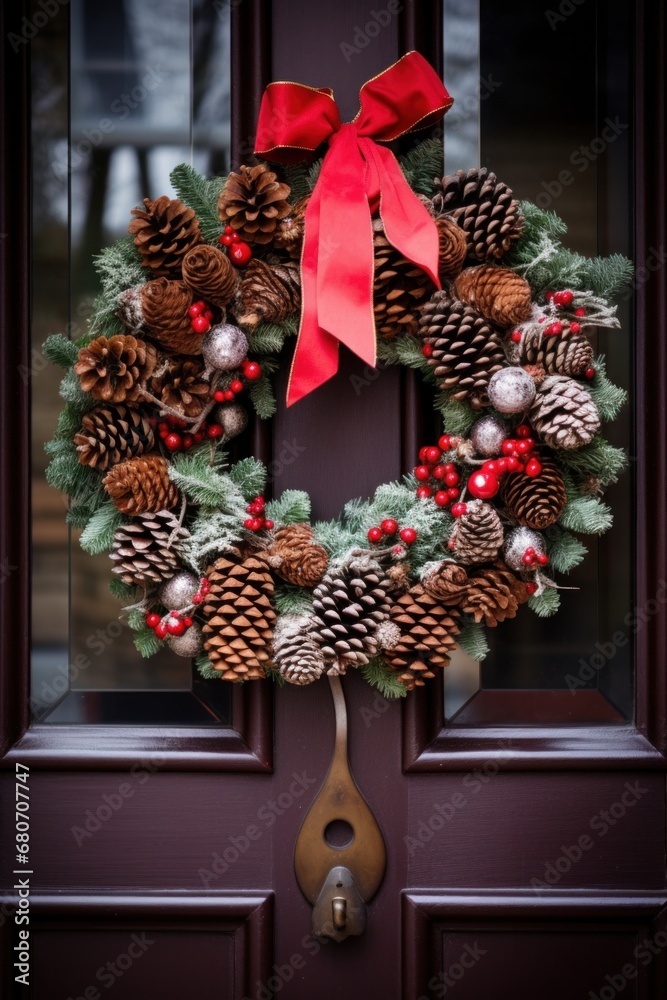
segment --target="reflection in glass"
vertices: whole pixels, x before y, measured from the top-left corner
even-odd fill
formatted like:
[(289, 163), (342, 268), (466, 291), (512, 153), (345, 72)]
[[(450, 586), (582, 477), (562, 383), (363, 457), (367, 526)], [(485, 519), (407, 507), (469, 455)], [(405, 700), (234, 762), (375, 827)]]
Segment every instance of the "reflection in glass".
[[(84, 332), (97, 288), (92, 255), (127, 232), (130, 208), (145, 198), (172, 192), (168, 173), (183, 160), (205, 173), (223, 173), (229, 166), (230, 134), (229, 5), (197, 0), (71, 0), (32, 41), (34, 125), (34, 308), (33, 341), (36, 350), (49, 333), (68, 331), (74, 340)], [(226, 685), (193, 683), (193, 664), (166, 651), (146, 662), (133, 646), (130, 630), (118, 624), (119, 603), (109, 593), (110, 566), (107, 556), (93, 558), (83, 553), (64, 525), (65, 501), (44, 482), (43, 442), (51, 436), (60, 407), (57, 371), (44, 366), (33, 386), (34, 619), (33, 714), (50, 722), (82, 721), (177, 724), (212, 724), (227, 717), (230, 697)], [(63, 699), (68, 687), (81, 694)], [(71, 588), (68, 600), (68, 562), (71, 566)]]

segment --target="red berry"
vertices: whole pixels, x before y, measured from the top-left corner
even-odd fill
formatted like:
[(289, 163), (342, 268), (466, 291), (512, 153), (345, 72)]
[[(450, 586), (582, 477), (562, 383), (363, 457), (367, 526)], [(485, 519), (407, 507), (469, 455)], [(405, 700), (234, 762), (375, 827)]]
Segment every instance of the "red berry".
[(595, 377), (596, 371), (595, 367), (589, 366), (585, 371), (585, 377), (589, 382)]
[(242, 370), (244, 377), (251, 381), (258, 380), (261, 376), (261, 367), (257, 362), (249, 361), (244, 361)]
[(506, 462), (507, 470), (510, 472), (517, 472), (519, 469), (521, 464), (516, 456), (512, 455), (506, 458)]
[(191, 305), (188, 310), (188, 314), (191, 319), (193, 319), (202, 313), (203, 309), (202, 303), (196, 302)]
[(264, 509), (265, 505), (265, 500), (263, 496), (257, 496), (253, 499), (253, 503), (257, 505), (262, 509)]
[(384, 534), (388, 536), (394, 535), (398, 530), (399, 526), (396, 520), (391, 518), (387, 518), (381, 522), (381, 528)]
[(570, 332), (575, 334), (580, 332), (581, 328), (581, 326), (578, 322), (574, 321), (570, 323)]
[(424, 460), (429, 464), (434, 465), (440, 460), (441, 456), (440, 449), (434, 446), (430, 446), (425, 449), (425, 454), (426, 456)]
[(265, 519), (264, 525), (267, 530), (271, 530), (274, 528), (274, 524), (273, 520), (269, 519)]
[(145, 622), (148, 627), (154, 630), (161, 620), (161, 616), (154, 612), (146, 615), (145, 618)]
[(514, 453), (516, 445), (515, 441), (511, 439), (507, 439), (502, 442), (501, 449), (502, 453), (507, 456), (511, 455)]
[(451, 446), (451, 439), (450, 435), (445, 434), (440, 437), (438, 441), (438, 447), (444, 452), (448, 451)]
[(497, 494), (500, 485), (498, 479), (494, 474), (479, 471), (472, 474), (468, 481), (468, 489), (473, 496), (480, 499), (489, 499)]
[(582, 317), (586, 315), (586, 309), (583, 307), (578, 307), (574, 312), (575, 316)]
[(229, 248), (234, 242), (234, 237), (230, 234), (226, 233), (219, 237), (219, 243)]
[(431, 497), (433, 493), (433, 488), (427, 485), (423, 485), (418, 488), (416, 492), (416, 496), (420, 499), (426, 499)]
[(536, 550), (531, 546), (530, 546), (525, 549), (525, 553), (524, 554), (532, 557), (536, 554)]
[(520, 461), (519, 460), (516, 469), (517, 473), (523, 473), (525, 470), (525, 464)]
[(432, 356), (433, 352), (433, 346), (429, 344), (425, 344), (422, 348), (422, 355), (428, 358)]
[(214, 314), (212, 310), (208, 307), (203, 314), (206, 319), (210, 322), (212, 322), (214, 318)]
[(542, 471), (542, 467), (540, 463), (537, 459), (532, 458), (527, 462), (525, 469), (525, 474), (532, 478), (536, 477), (540, 475)]
[(423, 464), (427, 461), (426, 455), (429, 449), (428, 446), (423, 446), (419, 451), (418, 456), (419, 462)]
[(175, 636), (179, 636), (184, 634), (186, 630), (186, 626), (183, 620), (177, 619), (173, 619), (168, 622), (167, 629), (168, 633)]
[(195, 442), (194, 436), (192, 434), (186, 433), (183, 438), (183, 447), (188, 450), (192, 448)]
[(444, 480), (448, 473), (447, 465), (439, 464), (433, 470), (433, 477), (438, 480)]
[(545, 292), (545, 299), (547, 302), (551, 301), (554, 297), (554, 292), (550, 290), (549, 290)]
[(451, 510), (452, 515), (457, 518), (467, 513), (467, 504), (464, 502), (459, 502), (452, 505)]
[(448, 505), (452, 501), (447, 490), (440, 490), (435, 493), (434, 498), (435, 503), (439, 506), (444, 507)]
[(549, 561), (548, 555), (544, 554), (538, 554), (537, 557), (537, 562), (541, 565), (547, 565)]
[(183, 617), (182, 621), (186, 629), (191, 627), (193, 623), (193, 619), (189, 616), (187, 616), (187, 615)]
[(545, 337), (558, 335), (562, 332), (563, 328), (563, 324), (558, 321), (550, 324), (544, 329), (543, 334)]
[(236, 235), (236, 232), (231, 224), (229, 224), (225, 226), (224, 230), (224, 234), (229, 235)]
[(197, 604), (201, 603), (203, 599), (203, 595), (199, 592), (198, 592), (193, 595), (192, 599), (192, 603)]
[(368, 530), (367, 535), (369, 542), (374, 544), (379, 542), (382, 540), (383, 534), (381, 527), (372, 527)]
[(508, 470), (508, 457), (501, 457), (495, 461), (497, 471), (496, 475), (504, 475)]
[(457, 485), (460, 481), (460, 477), (457, 471), (452, 472), (448, 472), (445, 476), (445, 480), (446, 485), (452, 487)]
[(261, 517), (254, 517), (250, 520), (252, 521), (252, 526), (250, 530), (254, 532), (261, 530), (264, 526), (264, 519)]
[(203, 594), (209, 593), (210, 586), (207, 577), (202, 577), (200, 583), (201, 589)]
[(414, 471), (414, 475), (417, 480), (421, 482), (428, 481), (431, 477), (431, 472), (429, 468), (425, 465), (420, 465), (415, 467)]
[(228, 255), (233, 264), (238, 267), (243, 267), (250, 261), (253, 255), (251, 247), (246, 243), (242, 241), (235, 241), (228, 249)]
[(156, 627), (154, 631), (157, 637), (161, 640), (165, 638), (167, 634), (168, 629), (167, 628), (167, 624), (161, 621)]
[(192, 329), (197, 333), (204, 334), (210, 330), (211, 326), (210, 322), (204, 315), (197, 315), (191, 322)]
[(206, 436), (211, 439), (221, 438), (224, 432), (224, 428), (218, 423), (213, 423), (208, 425), (206, 429)]
[(533, 582), (526, 582), (526, 590), (528, 594), (533, 595), (538, 589), (538, 585)]
[(159, 433), (160, 432), (169, 433), (169, 426), (168, 422), (164, 421), (163, 421), (158, 424)]
[(246, 529), (250, 530), (254, 530), (253, 529), (252, 527), (255, 521), (255, 518), (251, 517), (244, 519), (243, 525)]
[(460, 494), (460, 489), (453, 487), (455, 488), (449, 488), (447, 491), (450, 500), (457, 500)]
[(216, 402), (220, 403), (224, 401), (225, 397), (224, 390), (219, 389), (214, 392), (213, 397)]
[(457, 471), (456, 466), (455, 464), (450, 462), (451, 463), (446, 463), (444, 467), (446, 473)]
[(228, 390), (224, 390), (223, 396), (224, 402), (231, 402), (234, 398), (234, 392), (230, 389), (226, 389)]
[(526, 438), (516, 442), (515, 452), (519, 455), (526, 455), (533, 449), (534, 445), (534, 441), (530, 438)]
[(497, 461), (491, 460), (484, 463), (481, 468), (481, 471), (490, 473), (496, 476), (498, 471), (498, 466)]
[(199, 443), (204, 440), (205, 435), (206, 437), (204, 430), (199, 430), (201, 431), (196, 432), (194, 436), (195, 443)]
[(407, 545), (412, 545), (416, 541), (418, 536), (417, 532), (414, 528), (406, 527), (401, 530), (399, 536), (402, 541)]
[(527, 554), (523, 554), (525, 555), (521, 558), (521, 562), (527, 566), (529, 566), (535, 561), (535, 557)]
[(159, 435), (161, 439), (165, 439), (168, 435), (169, 434), (169, 430), (168, 429), (164, 429), (164, 430), (160, 429), (159, 431)]
[(517, 437), (522, 438), (526, 438), (530, 436), (532, 432), (530, 426), (527, 424), (523, 423), (516, 427), (516, 431)]
[(510, 338), (513, 342), (518, 343), (521, 341), (522, 335), (520, 331), (516, 330), (511, 333)]
[(573, 291), (565, 290), (554, 293), (554, 301), (557, 305), (566, 307), (572, 304), (574, 297)]
[(243, 384), (240, 380), (236, 379), (232, 380), (229, 387), (233, 394), (237, 394), (243, 391)]
[(183, 441), (182, 437), (178, 434), (172, 432), (166, 435), (164, 439), (165, 446), (172, 452), (178, 450), (182, 447)]

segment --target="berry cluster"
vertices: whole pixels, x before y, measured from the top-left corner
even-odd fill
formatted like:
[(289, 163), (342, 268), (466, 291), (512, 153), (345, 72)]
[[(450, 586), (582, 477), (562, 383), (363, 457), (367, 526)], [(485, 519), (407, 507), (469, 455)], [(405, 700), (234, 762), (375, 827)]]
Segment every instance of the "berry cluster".
[(251, 516), (244, 521), (244, 527), (248, 530), (254, 532), (258, 532), (262, 530), (271, 530), (274, 526), (274, 522), (264, 517), (265, 509), (265, 500), (263, 496), (258, 496), (247, 506), (246, 510)]
[(541, 475), (542, 466), (538, 458), (532, 454), (536, 444), (529, 425), (521, 423), (516, 430), (517, 437), (505, 439), (501, 446), (502, 456), (485, 462), (480, 468), (470, 476), (467, 486), (470, 493), (478, 499), (489, 499), (496, 495), (500, 487), (499, 479), (508, 473), (523, 473), (532, 478)]
[(229, 259), (236, 267), (242, 267), (248, 264), (253, 255), (251, 247), (247, 243), (243, 242), (238, 234), (231, 225), (227, 225), (224, 230), (223, 234), (219, 237), (219, 243), (226, 248)]
[(380, 527), (371, 527), (368, 531), (367, 536), (370, 543), (376, 544), (382, 541), (385, 537), (392, 538), (398, 533), (401, 540), (404, 544), (410, 546), (416, 542), (418, 535), (417, 531), (411, 527), (405, 527), (399, 530), (399, 524), (394, 518), (387, 518), (381, 522)]
[(155, 612), (151, 612), (145, 616), (146, 625), (154, 631), (157, 637), (161, 640), (165, 639), (167, 635), (182, 636), (193, 623), (193, 619), (188, 615), (176, 610), (171, 610), (167, 615), (163, 616)]
[(186, 431), (190, 425), (187, 420), (169, 415), (159, 422), (155, 419), (150, 422), (157, 426), (159, 435), (165, 446), (172, 453), (190, 449), (207, 438), (213, 440), (223, 436), (224, 430), (221, 424), (214, 422), (204, 422), (199, 430), (193, 434)]
[[(244, 388), (244, 384), (240, 379), (236, 378), (231, 380), (226, 389), (216, 389), (213, 394), (215, 401), (220, 403), (233, 401), (235, 396), (242, 392)], [(258, 362), (252, 361), (246, 359), (241, 366), (241, 372), (244, 378), (250, 381), (256, 381), (262, 376), (262, 369)]]
[(538, 553), (531, 545), (525, 549), (524, 554), (521, 559), (522, 563), (529, 569), (536, 568), (537, 565), (547, 565), (549, 561), (548, 555), (542, 553)]
[(439, 438), (438, 446), (425, 446), (420, 449), (419, 454), (420, 464), (413, 469), (414, 477), (422, 484), (417, 488), (416, 495), (421, 499), (433, 497), (434, 501), (438, 506), (446, 507), (459, 498), (460, 475), (455, 464), (450, 462), (443, 462), (443, 453), (449, 451), (451, 447), (451, 439), (449, 435), (444, 435)]
[[(543, 337), (549, 337), (581, 333), (581, 324), (576, 320), (569, 320), (552, 319), (548, 322), (549, 317), (544, 315), (539, 318), (538, 323), (547, 323), (542, 333)], [(558, 291), (549, 291), (545, 292), (545, 298), (550, 307), (552, 318), (558, 308), (568, 309), (572, 304), (574, 299), (574, 294), (570, 289)], [(510, 338), (514, 343), (519, 343), (523, 337), (520, 329), (516, 329), (510, 334)], [(596, 372), (594, 367), (589, 366), (584, 373), (586, 379), (590, 381), (595, 377)], [(586, 309), (578, 306), (574, 311), (574, 316), (580, 319), (586, 316)]]
[(193, 331), (202, 335), (208, 333), (214, 319), (214, 313), (208, 304), (203, 300), (198, 300), (189, 307), (188, 313)]
[(208, 579), (206, 577), (202, 577), (200, 583), (200, 590), (193, 595), (192, 599), (192, 603), (196, 605), (202, 603), (203, 599), (209, 592), (210, 587)]

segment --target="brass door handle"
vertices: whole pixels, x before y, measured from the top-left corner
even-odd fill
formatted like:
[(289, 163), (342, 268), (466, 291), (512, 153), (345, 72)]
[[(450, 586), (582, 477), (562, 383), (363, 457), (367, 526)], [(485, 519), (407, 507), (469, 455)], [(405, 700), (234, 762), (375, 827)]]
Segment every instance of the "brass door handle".
[[(304, 820), (295, 846), (295, 870), (298, 883), (306, 898), (314, 905), (313, 928), (317, 935), (342, 940), (349, 935), (363, 933), (366, 922), (365, 903), (371, 899), (381, 883), (386, 865), (386, 852), (383, 837), (374, 815), (358, 789), (350, 772), (347, 751), (347, 714), (341, 682), (339, 676), (329, 676), (334, 704), (336, 724), (335, 747), (332, 761), (327, 777)], [(336, 820), (349, 824), (353, 832), (349, 844), (339, 848), (328, 843), (325, 834), (327, 827)]]

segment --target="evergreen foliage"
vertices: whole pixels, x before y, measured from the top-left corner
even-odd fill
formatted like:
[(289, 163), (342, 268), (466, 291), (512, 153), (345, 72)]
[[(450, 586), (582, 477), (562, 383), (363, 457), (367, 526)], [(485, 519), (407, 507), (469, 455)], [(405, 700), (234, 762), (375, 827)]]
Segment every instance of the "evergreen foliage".
[(488, 643), (486, 639), (484, 626), (473, 619), (465, 616), (462, 621), (461, 629), (460, 633), (457, 637), (457, 644), (464, 652), (474, 660), (480, 662), (488, 655), (489, 649)]
[(550, 567), (557, 572), (566, 573), (570, 571), (582, 562), (588, 551), (581, 541), (573, 535), (558, 526), (552, 526), (546, 530), (547, 547)]
[(531, 597), (528, 602), (528, 607), (539, 617), (543, 618), (550, 617), (556, 613), (560, 606), (560, 592), (552, 587), (548, 587), (540, 595), (536, 594)]
[(195, 211), (205, 241), (209, 243), (216, 243), (223, 228), (218, 216), (217, 206), (220, 193), (226, 181), (226, 177), (215, 177), (208, 180), (201, 175), (189, 164), (183, 163), (173, 169), (170, 176), (171, 183), (179, 198), (183, 203)]
[(406, 154), (398, 159), (406, 179), (414, 191), (425, 196), (432, 196), (435, 188), (435, 178), (441, 178), (444, 172), (444, 148), (442, 139), (434, 138), (428, 138), (418, 143)]
[(367, 683), (378, 690), (386, 699), (392, 700), (405, 697), (407, 693), (405, 685), (398, 680), (397, 674), (386, 666), (380, 657), (376, 657), (360, 668), (362, 674)]
[(110, 499), (101, 504), (88, 521), (79, 541), (82, 549), (92, 555), (100, 554), (111, 549), (113, 544), (115, 532), (126, 519)]

